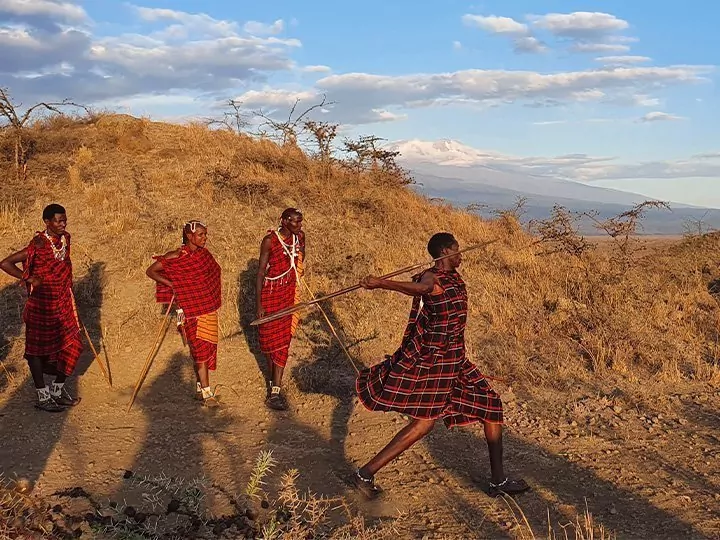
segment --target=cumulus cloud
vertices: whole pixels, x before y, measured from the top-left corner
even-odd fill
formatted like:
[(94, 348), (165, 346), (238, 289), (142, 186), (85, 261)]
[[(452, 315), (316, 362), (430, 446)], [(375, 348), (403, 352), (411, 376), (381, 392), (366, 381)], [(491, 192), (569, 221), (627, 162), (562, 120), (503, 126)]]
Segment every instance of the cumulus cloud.
[(619, 56), (604, 56), (596, 58), (595, 60), (609, 66), (616, 65), (631, 65), (641, 63), (645, 63), (651, 61), (651, 58), (646, 56), (628, 55), (621, 55)]
[(490, 33), (510, 35), (524, 35), (528, 33), (528, 26), (511, 18), (491, 15), (492, 16), (485, 16), (469, 14), (464, 14), (461, 21), (467, 26), (479, 28)]
[(540, 16), (531, 16), (532, 24), (557, 36), (576, 39), (592, 39), (612, 33), (624, 30), (629, 27), (629, 23), (610, 14), (598, 12), (574, 12), (565, 14), (557, 13), (552, 13)]
[[(285, 28), (282, 19), (266, 24), (253, 21), (242, 26), (234, 21), (216, 19), (204, 13), (190, 13), (174, 9), (152, 8), (128, 4), (127, 7), (140, 23), (152, 23), (156, 27), (152, 32), (101, 37), (94, 37), (88, 29), (92, 27), (83, 9), (75, 3), (40, 0), (1, 0), (0, 8), (0, 81), (18, 95), (23, 95), (25, 99), (72, 98), (78, 101), (89, 102), (112, 98), (170, 92), (180, 90), (198, 93), (217, 93), (255, 81), (265, 81), (271, 73), (299, 69), (291, 57), (292, 51), (302, 46), (300, 40), (274, 36)], [(323, 72), (321, 66), (309, 66), (306, 71)], [(74, 21), (87, 23), (87, 27), (69, 26)]]
[(548, 47), (538, 39), (532, 36), (525, 36), (514, 40), (514, 51), (517, 53), (541, 53), (546, 51)]
[(629, 51), (630, 47), (626, 45), (614, 43), (603, 43), (581, 42), (576, 42), (571, 45), (569, 49), (573, 52), (584, 53), (625, 53)]
[(658, 111), (654, 111), (646, 114), (641, 117), (638, 121), (645, 123), (667, 121), (673, 121), (686, 119), (684, 117), (671, 114), (664, 112)]

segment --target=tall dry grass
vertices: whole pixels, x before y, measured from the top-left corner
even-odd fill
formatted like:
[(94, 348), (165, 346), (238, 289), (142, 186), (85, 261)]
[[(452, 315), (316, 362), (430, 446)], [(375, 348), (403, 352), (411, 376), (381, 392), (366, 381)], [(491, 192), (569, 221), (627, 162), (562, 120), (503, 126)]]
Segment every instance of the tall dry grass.
[[(380, 274), (428, 257), (424, 246), (433, 232), (452, 231), (463, 245), (498, 238), (498, 242), (481, 252), (469, 253), (461, 270), (471, 291), (467, 339), (474, 360), (490, 375), (503, 377), (532, 393), (538, 386), (563, 390), (584, 382), (602, 386), (626, 386), (629, 393), (668, 388), (682, 381), (718, 382), (718, 304), (707, 288), (718, 275), (720, 237), (710, 234), (686, 239), (662, 248), (626, 253), (621, 272), (614, 248), (573, 253), (566, 243), (537, 243), (511, 214), (489, 221), (423, 197), (370, 171), (360, 173), (336, 163), (329, 168), (297, 148), (197, 125), (173, 125), (120, 115), (95, 115), (91, 118), (37, 123), (29, 131), (38, 148), (28, 166), (28, 181), (21, 186), (9, 181), (0, 206), (1, 255), (23, 247), (39, 224), (40, 208), (54, 200), (67, 206), (79, 272), (91, 262), (105, 262), (107, 283), (102, 319), (118, 340), (143, 330), (158, 312), (152, 301), (152, 284), (143, 274), (153, 255), (178, 246), (182, 222), (194, 217), (209, 222), (209, 247), (222, 265), (224, 294), (220, 325), (224, 336), (238, 332), (242, 313), (251, 313), (254, 299), (252, 276), (261, 238), (266, 230), (276, 226), (280, 212), (289, 205), (304, 211), (308, 250), (307, 282), (317, 294), (354, 284), (367, 273)], [(347, 340), (359, 343), (352, 352), (368, 365), (394, 349), (405, 323), (409, 300), (393, 293), (360, 291), (335, 300), (328, 306)], [(0, 166), (5, 173), (13, 168), (6, 149), (0, 147)], [(309, 346), (314, 334), (300, 334), (298, 347)], [(1, 276), (0, 286), (11, 282)]]

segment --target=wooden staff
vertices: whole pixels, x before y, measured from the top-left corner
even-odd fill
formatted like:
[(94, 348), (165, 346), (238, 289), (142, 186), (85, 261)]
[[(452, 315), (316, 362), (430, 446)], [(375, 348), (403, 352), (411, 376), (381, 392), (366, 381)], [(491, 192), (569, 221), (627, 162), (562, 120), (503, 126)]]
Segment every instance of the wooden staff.
[[(254, 326), (275, 320), (286, 316), (302, 309), (306, 309), (315, 304), (343, 295), (363, 287), (359, 283), (310, 301), (296, 304), (290, 307), (252, 321), (249, 325)], [(490, 241), (473, 245), (450, 254), (436, 258), (431, 261), (414, 264), (379, 277), (378, 279), (388, 279), (400, 275), (458, 254), (488, 246), (498, 241), (500, 239), (495, 239)]]
[(112, 389), (112, 383), (108, 373), (105, 367), (99, 358), (99, 354), (96, 350), (87, 330), (84, 324), (82, 324), (82, 327), (87, 340), (92, 350), (94, 355), (94, 361), (98, 361), (97, 362), (102, 372), (109, 384)]
[(153, 359), (162, 342), (162, 339), (167, 328), (167, 324), (169, 320), (169, 315), (176, 295), (173, 295), (161, 324), (155, 342), (147, 358), (144, 366), (136, 385), (126, 412), (129, 412), (144, 380), (150, 368)]

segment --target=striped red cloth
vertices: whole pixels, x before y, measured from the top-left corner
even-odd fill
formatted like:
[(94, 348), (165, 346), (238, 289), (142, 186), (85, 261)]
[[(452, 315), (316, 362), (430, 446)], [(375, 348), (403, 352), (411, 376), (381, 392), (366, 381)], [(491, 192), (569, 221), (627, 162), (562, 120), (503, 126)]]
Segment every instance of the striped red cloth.
[[(261, 304), (267, 316), (296, 304), (299, 291), (298, 286), (298, 276), (293, 268), (297, 268), (297, 272), (302, 276), (302, 251), (304, 247), (304, 235), (295, 235), (292, 240), (295, 246), (294, 252), (291, 244), (284, 244), (279, 238), (275, 231), (268, 231), (271, 235), (271, 243), (266, 276), (261, 293)], [(268, 358), (271, 362), (281, 367), (285, 367), (289, 356), (289, 349), (298, 321), (298, 314), (292, 314), (285, 317), (259, 325), (258, 329), (260, 349)]]
[(213, 342), (204, 339), (198, 335), (198, 318), (186, 318), (184, 325), (185, 333), (192, 358), (196, 364), (206, 364), (208, 369), (212, 371), (216, 370), (217, 364), (217, 352), (218, 346), (217, 341)]
[[(29, 359), (38, 358), (57, 365), (56, 370), (67, 375), (72, 374), (83, 349), (79, 335), (80, 327), (72, 290), (72, 265), (70, 255), (70, 234), (66, 232), (57, 239), (42, 232), (37, 232), (27, 248), (27, 259), (23, 266), (23, 277), (27, 279), (31, 276), (40, 277), (43, 282), (37, 287), (28, 286), (28, 298), (22, 315), (26, 326), (25, 357)], [(64, 255), (61, 250), (63, 236), (66, 244)], [(53, 246), (59, 251), (56, 258)]]
[(169, 303), (174, 292), (176, 296), (175, 304), (183, 310), (186, 318), (193, 318), (219, 310), (222, 302), (221, 292), (221, 268), (208, 250), (204, 248), (198, 248), (192, 252), (184, 246), (180, 248), (180, 256), (173, 258), (167, 258), (163, 256), (152, 257), (162, 263), (162, 272), (173, 285), (173, 290), (157, 282), (156, 287), (156, 302), (161, 303)]
[[(503, 410), (501, 400), (475, 365), (466, 358), (464, 336), (467, 314), (467, 294), (464, 282), (458, 273), (432, 268), (426, 271), (435, 272), (443, 293), (415, 297), (401, 345), (395, 353), (384, 361), (362, 371), (356, 380), (356, 391), (361, 402), (368, 410), (396, 411), (418, 419), (442, 419), (448, 428), (480, 421), (491, 423), (503, 423)], [(419, 282), (424, 272), (413, 277), (413, 281)]]

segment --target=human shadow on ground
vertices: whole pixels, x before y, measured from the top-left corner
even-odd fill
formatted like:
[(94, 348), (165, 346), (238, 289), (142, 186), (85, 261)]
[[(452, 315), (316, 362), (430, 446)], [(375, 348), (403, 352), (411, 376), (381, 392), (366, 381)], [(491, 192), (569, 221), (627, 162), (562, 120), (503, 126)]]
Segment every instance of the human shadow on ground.
[[(257, 295), (256, 292), (256, 281), (259, 264), (258, 259), (249, 259), (245, 270), (240, 273), (238, 279), (238, 297), (237, 302), (239, 323), (249, 351), (252, 353), (256, 361), (258, 369), (263, 376), (264, 380), (268, 382), (270, 375), (267, 360), (260, 350), (258, 328), (257, 326), (251, 326), (250, 323), (255, 319)], [(269, 390), (265, 387), (265, 391)]]
[[(61, 437), (69, 415), (82, 414), (83, 403), (59, 413), (49, 413), (37, 410), (33, 405), (37, 397), (26, 366), (18, 370), (15, 385), (0, 414), (0, 432), (16, 434), (4, 439), (4, 444), (0, 446), (0, 469), (26, 479), (33, 484), (38, 480)], [(103, 289), (105, 281), (103, 261), (90, 264), (85, 275), (73, 284), (77, 302), (78, 315), (86, 326), (91, 336), (100, 336)], [(5, 288), (0, 295), (1, 300), (10, 304), (5, 316), (12, 312), (9, 326), (4, 332), (5, 339), (20, 334), (21, 316), (26, 297), (10, 287)], [(67, 385), (71, 393), (78, 394), (78, 378), (84, 376), (93, 360), (93, 355), (81, 329), (83, 351), (72, 376), (68, 378)], [(100, 373), (99, 384), (107, 384)], [(46, 381), (52, 381), (54, 376), (46, 376)]]
[(4, 286), (0, 291), (0, 361), (2, 365), (0, 369), (0, 393), (10, 387), (11, 377), (13, 381), (20, 380), (27, 375), (27, 371), (24, 367), (24, 361), (11, 363), (8, 361), (13, 350), (22, 350), (23, 346), (21, 335), (23, 325), (22, 314), (25, 298), (22, 288), (16, 284)]
[[(547, 530), (548, 511), (555, 530), (563, 523), (575, 520), (576, 515), (564, 515), (558, 507), (566, 505), (575, 507), (581, 515), (586, 508), (593, 516), (596, 522), (626, 538), (703, 538), (702, 534), (677, 517), (657, 507), (630, 491), (599, 477), (592, 471), (507, 432), (504, 433), (506, 473), (524, 477), (535, 489), (515, 499), (535, 531)], [(489, 462), (486, 443), (480, 432), (481, 428), (465, 428), (442, 433), (439, 425), (426, 439), (425, 444), (435, 462), (450, 473), (467, 490), (467, 495), (455, 494), (465, 504), (476, 505), (484, 495), (480, 492), (486, 488), (489, 475)], [(549, 491), (547, 498), (540, 491)]]

